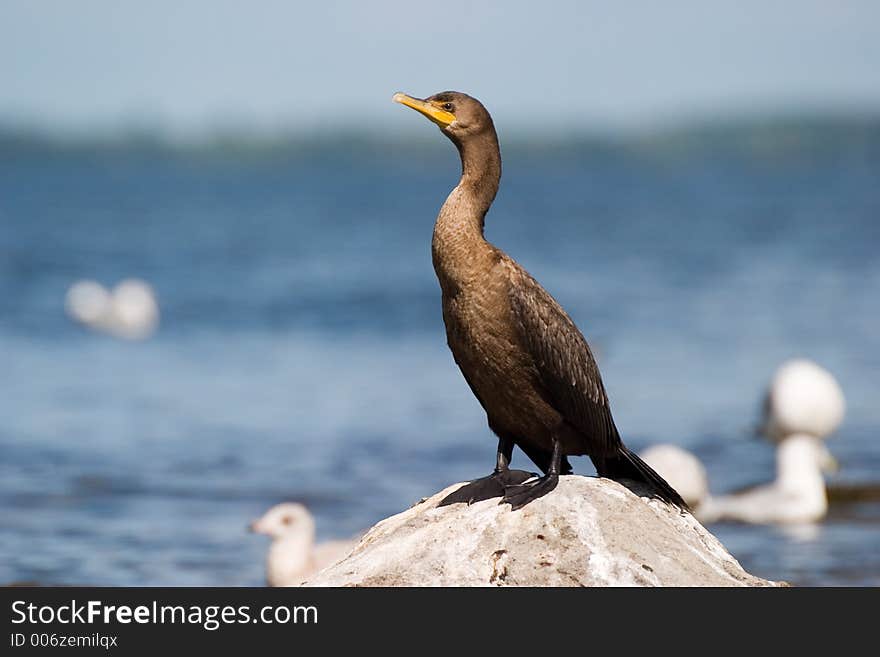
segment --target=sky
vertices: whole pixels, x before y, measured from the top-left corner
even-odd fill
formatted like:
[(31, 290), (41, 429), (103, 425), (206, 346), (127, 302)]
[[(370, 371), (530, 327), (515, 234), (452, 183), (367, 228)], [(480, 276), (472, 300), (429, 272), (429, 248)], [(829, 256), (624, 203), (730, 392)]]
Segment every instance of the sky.
[(398, 89), (421, 97), (446, 89), (462, 90), (482, 99), (496, 118), (541, 131), (577, 129), (588, 130), (767, 112), (817, 111), (880, 112), (880, 1), (864, 0), (629, 1), (409, 1), (233, 2), (222, 0), (3, 0), (0, 8), (0, 119), (71, 131), (147, 123), (187, 135), (234, 124), (261, 130), (310, 130), (330, 126), (378, 128), (398, 122), (400, 109), (389, 101)]

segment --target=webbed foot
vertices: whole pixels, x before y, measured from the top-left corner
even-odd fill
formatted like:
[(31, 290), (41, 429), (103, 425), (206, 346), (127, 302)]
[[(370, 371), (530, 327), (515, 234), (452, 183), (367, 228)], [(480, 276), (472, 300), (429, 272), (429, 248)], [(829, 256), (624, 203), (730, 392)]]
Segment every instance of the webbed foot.
[(510, 487), (515, 486), (538, 475), (521, 470), (505, 469), (488, 476), (471, 481), (449, 494), (437, 506), (444, 506), (457, 503), (465, 503), (469, 504), (504, 495), (506, 490)]
[(547, 494), (556, 488), (559, 480), (559, 475), (551, 472), (529, 483), (523, 483), (506, 487), (500, 504), (507, 503), (511, 504), (511, 510), (516, 510), (521, 508), (530, 502), (535, 500)]

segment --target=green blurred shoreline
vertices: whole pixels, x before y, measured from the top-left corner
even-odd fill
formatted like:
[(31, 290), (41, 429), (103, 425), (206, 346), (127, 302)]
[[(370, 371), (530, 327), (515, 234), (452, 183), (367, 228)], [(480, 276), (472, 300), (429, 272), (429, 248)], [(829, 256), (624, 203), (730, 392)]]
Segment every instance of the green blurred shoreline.
[[(817, 115), (801, 116), (777, 116), (692, 122), (687, 124), (619, 134), (562, 133), (545, 135), (517, 134), (515, 130), (501, 131), (503, 147), (508, 152), (528, 152), (533, 154), (600, 153), (677, 155), (722, 152), (766, 155), (855, 150), (876, 153), (880, 150), (880, 118), (879, 114), (866, 116)], [(233, 128), (216, 131), (198, 138), (178, 138), (170, 136), (159, 128), (132, 127), (115, 130), (61, 134), (47, 129), (10, 123), (0, 123), (0, 157), (34, 154), (44, 155), (136, 153), (160, 156), (223, 158), (299, 158), (321, 153), (336, 153), (352, 157), (424, 152), (448, 148), (432, 131), (380, 133), (374, 129), (362, 131), (350, 127), (324, 128), (307, 135), (289, 132), (262, 133)]]

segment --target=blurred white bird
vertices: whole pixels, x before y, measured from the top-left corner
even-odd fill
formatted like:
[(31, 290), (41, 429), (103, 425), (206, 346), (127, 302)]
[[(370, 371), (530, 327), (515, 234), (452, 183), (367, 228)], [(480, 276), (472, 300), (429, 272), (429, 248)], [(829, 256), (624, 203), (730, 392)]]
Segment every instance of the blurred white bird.
[(823, 472), (837, 471), (837, 462), (825, 446), (824, 440), (836, 430), (845, 415), (845, 400), (840, 386), (831, 374), (811, 361), (799, 359), (786, 362), (776, 371), (764, 401), (763, 435), (776, 444), (776, 477), (773, 482), (718, 497), (710, 496), (704, 469), (695, 456), (683, 449), (670, 445), (659, 445), (646, 450), (642, 455), (645, 461), (659, 472), (688, 502), (697, 518), (703, 522), (712, 522), (726, 519), (750, 523), (808, 523), (818, 521), (827, 513), (828, 504)]
[(348, 555), (357, 543), (357, 539), (331, 541), (315, 545), (315, 523), (312, 515), (303, 504), (287, 502), (279, 504), (271, 508), (260, 518), (249, 525), (252, 532), (268, 535), (273, 539), (268, 552), (266, 562), (267, 582), (269, 586), (299, 586), (313, 574), (339, 561)]
[(648, 448), (640, 453), (640, 457), (647, 463), (673, 487), (690, 507), (695, 514), (699, 506), (709, 495), (708, 479), (705, 468), (697, 457), (692, 453), (673, 444), (658, 444)]
[(773, 482), (718, 497), (707, 496), (697, 508), (695, 515), (702, 522), (712, 522), (725, 519), (758, 524), (812, 523), (820, 520), (827, 512), (828, 505), (823, 471), (830, 472), (836, 471), (837, 465), (820, 438), (805, 434), (794, 434), (778, 442), (776, 454), (776, 477)]
[(812, 361), (804, 359), (795, 359), (786, 362), (777, 369), (764, 400), (762, 433), (772, 441), (778, 442), (796, 434), (806, 434), (820, 439), (829, 437), (840, 425), (844, 417), (846, 405), (842, 389), (832, 374)]
[(126, 279), (117, 284), (112, 292), (97, 282), (88, 280), (78, 281), (68, 290), (65, 301), (66, 310), (72, 319), (90, 328), (121, 338), (133, 340), (145, 339), (154, 333), (159, 323), (159, 309), (155, 294), (149, 284), (137, 279)]

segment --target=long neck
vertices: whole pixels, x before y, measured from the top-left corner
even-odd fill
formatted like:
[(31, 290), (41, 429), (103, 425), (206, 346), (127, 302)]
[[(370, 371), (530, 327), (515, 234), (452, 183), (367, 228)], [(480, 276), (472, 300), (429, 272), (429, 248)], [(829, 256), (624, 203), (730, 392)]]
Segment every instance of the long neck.
[(782, 488), (801, 491), (821, 491), (824, 495), (824, 481), (820, 467), (820, 450), (819, 439), (804, 434), (795, 434), (782, 440), (777, 449), (777, 481)]
[(482, 234), (484, 218), (498, 191), (501, 175), (501, 161), (499, 144), (494, 129), (490, 128), (481, 134), (465, 141), (457, 143), (462, 163), (462, 174), (458, 187), (469, 202), (474, 218), (478, 218), (480, 233)]
[(461, 285), (473, 276), (485, 260), (489, 247), (483, 236), (484, 218), (497, 193), (501, 175), (501, 162), (499, 145), (494, 129), (490, 128), (479, 135), (473, 136), (463, 141), (455, 141), (461, 157), (462, 172), (459, 184), (453, 189), (440, 211), (434, 229), (432, 248), (435, 270), (443, 288)]
[(283, 586), (298, 583), (298, 577), (305, 577), (311, 566), (313, 558), (314, 538), (314, 530), (305, 529), (304, 531), (292, 533), (275, 539), (270, 546), (267, 557), (267, 580), (270, 586)]

